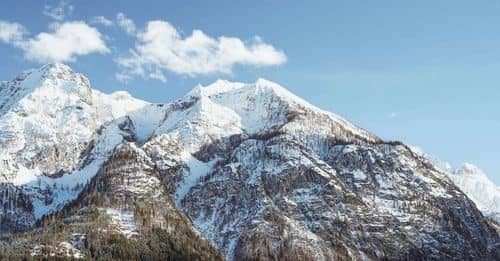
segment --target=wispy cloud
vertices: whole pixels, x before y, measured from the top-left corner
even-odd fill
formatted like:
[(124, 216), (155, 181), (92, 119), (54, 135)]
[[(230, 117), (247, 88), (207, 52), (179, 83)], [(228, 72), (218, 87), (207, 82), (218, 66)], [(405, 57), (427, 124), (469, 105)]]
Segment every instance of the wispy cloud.
[(118, 26), (122, 28), (126, 33), (130, 35), (134, 35), (136, 32), (136, 27), (134, 21), (128, 18), (125, 14), (121, 13), (118, 13), (116, 18)]
[(0, 21), (0, 40), (24, 51), (25, 58), (29, 60), (42, 63), (49, 62), (72, 62), (76, 61), (77, 57), (87, 55), (93, 53), (108, 53), (109, 51), (99, 31), (83, 22), (79, 21), (67, 22), (61, 24), (57, 23), (51, 25), (49, 32), (43, 32), (31, 38), (26, 37), (27, 31), (21, 24)]
[(387, 116), (392, 119), (393, 119), (398, 117), (399, 115), (400, 114), (396, 112), (392, 112)]
[(70, 1), (65, 0), (61, 0), (58, 4), (54, 6), (46, 4), (43, 10), (43, 14), (57, 21), (61, 21), (65, 19), (66, 17), (71, 16), (74, 10), (74, 6), (70, 3)]
[(103, 16), (95, 16), (90, 19), (90, 23), (93, 24), (97, 24), (109, 27), (109, 26), (113, 26), (114, 22), (110, 20)]
[(188, 37), (183, 37), (169, 22), (158, 20), (149, 22), (144, 30), (137, 33), (137, 39), (136, 46), (126, 55), (115, 60), (121, 69), (120, 75), (137, 76), (165, 81), (164, 72), (168, 71), (181, 75), (193, 76), (217, 73), (231, 73), (234, 65), (269, 66), (280, 65), (286, 62), (287, 58), (284, 52), (265, 42), (259, 37), (255, 37), (252, 41), (245, 43), (240, 38), (221, 36), (216, 38), (206, 35), (202, 30), (194, 30)]
[(0, 41), (5, 43), (17, 45), (18, 44), (22, 41), (24, 37), (27, 32), (26, 28), (20, 24), (3, 21), (0, 21)]
[(130, 82), (133, 78), (131, 75), (119, 73), (117, 73), (116, 72), (115, 77), (119, 82), (125, 83), (125, 84)]

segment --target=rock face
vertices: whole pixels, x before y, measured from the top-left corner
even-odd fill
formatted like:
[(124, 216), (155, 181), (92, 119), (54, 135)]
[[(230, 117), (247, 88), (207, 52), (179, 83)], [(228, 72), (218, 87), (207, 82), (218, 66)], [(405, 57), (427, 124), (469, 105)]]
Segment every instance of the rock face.
[[(210, 252), (211, 246), (229, 260), (270, 259), (290, 260), (437, 259), (464, 259), (487, 260), (500, 259), (500, 239), (498, 233), (465, 194), (438, 168), (426, 158), (399, 142), (387, 142), (333, 114), (319, 109), (292, 94), (277, 84), (261, 79), (253, 84), (218, 81), (208, 87), (198, 86), (180, 100), (164, 105), (147, 104), (125, 95), (104, 95), (90, 89), (69, 92), (79, 97), (69, 99), (82, 108), (70, 107), (65, 118), (88, 119), (79, 130), (57, 124), (46, 126), (51, 133), (68, 132), (79, 136), (69, 142), (64, 140), (70, 134), (34, 143), (34, 148), (12, 145), (8, 153), (1, 154), (9, 168), (0, 168), (5, 179), (1, 182), (3, 199), (2, 216), (2, 231), (30, 229), (43, 215), (56, 212), (52, 217), (67, 218), (91, 206), (107, 209), (110, 215), (136, 220), (140, 226), (120, 226), (129, 239), (146, 236), (156, 228), (166, 231), (169, 238), (183, 239), (195, 236), (199, 246), (191, 253)], [(1, 137), (38, 137), (30, 132), (23, 135), (6, 115), (17, 113), (13, 108), (24, 102), (25, 96), (14, 102), (2, 97)], [(2, 83), (1, 96), (25, 84), (21, 75), (19, 82)], [(61, 78), (77, 75), (64, 65), (51, 65), (63, 71)], [(55, 84), (58, 90), (65, 86), (79, 86), (78, 81), (70, 77), (71, 84)], [(71, 102), (66, 101), (64, 106), (53, 109), (57, 118)], [(29, 152), (43, 157), (18, 157)], [(52, 71), (46, 79), (59, 74)], [(50, 151), (54, 146), (59, 153)], [(31, 182), (21, 182), (30, 177)], [(217, 257), (212, 254), (204, 258)]]
[(432, 164), (442, 172), (446, 173), (453, 182), (472, 200), (485, 216), (497, 222), (500, 222), (500, 187), (495, 184), (480, 168), (470, 163), (465, 163), (457, 168), (452, 167), (451, 164), (447, 163), (427, 154), (418, 148), (412, 148), (416, 153), (425, 158)]

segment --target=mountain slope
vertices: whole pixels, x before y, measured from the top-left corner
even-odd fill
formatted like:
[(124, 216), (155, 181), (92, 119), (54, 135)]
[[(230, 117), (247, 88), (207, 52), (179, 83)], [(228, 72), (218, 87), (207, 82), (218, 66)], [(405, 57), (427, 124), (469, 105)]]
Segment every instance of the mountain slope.
[(488, 177), (479, 167), (469, 163), (465, 163), (458, 168), (453, 168), (450, 164), (425, 153), (420, 148), (411, 148), (414, 152), (427, 159), (429, 163), (434, 165), (441, 171), (447, 174), (452, 181), (468, 196), (485, 215), (499, 222), (500, 222), (500, 188), (492, 181)]
[(466, 193), (474, 202), (481, 211), (486, 215), (491, 217), (500, 223), (500, 188), (493, 183), (478, 167), (468, 163), (464, 163), (461, 167), (450, 173), (450, 177), (460, 189)]
[[(187, 253), (210, 253), (206, 258), (218, 258), (211, 252), (212, 246), (229, 260), (279, 259), (284, 260), (442, 259), (453, 260), (469, 259), (488, 260), (500, 258), (500, 239), (497, 232), (466, 195), (443, 172), (424, 157), (400, 142), (387, 142), (336, 115), (317, 108), (272, 82), (261, 79), (252, 84), (218, 81), (206, 87), (198, 86), (180, 100), (164, 105), (147, 104), (129, 98), (119, 101), (102, 94), (87, 107), (80, 105), (85, 113), (96, 110), (100, 116), (86, 117), (92, 119), (95, 127), (74, 131), (81, 138), (69, 143), (60, 137), (51, 141), (60, 152), (71, 146), (78, 156), (55, 153), (53, 157), (32, 157), (31, 166), (16, 156), (33, 151), (51, 155), (43, 145), (29, 150), (18, 145), (16, 153), (6, 153), (14, 169), (5, 175), (1, 190), (3, 195), (2, 222), (9, 225), (1, 228), (5, 232), (14, 227), (18, 230), (28, 229), (45, 214), (56, 213), (39, 221), (39, 226), (96, 208), (103, 209), (125, 235), (132, 249), (143, 252), (148, 250), (137, 243), (152, 236), (151, 232), (160, 229), (172, 243), (195, 237), (194, 251), (180, 250)], [(110, 98), (119, 109), (130, 101), (137, 106), (118, 114), (103, 111)], [(16, 182), (24, 171), (31, 173), (37, 171), (35, 183)], [(77, 105), (85, 100), (78, 90), (72, 89)], [(8, 101), (4, 115), (15, 113), (14, 105)], [(65, 130), (65, 125), (44, 126), (53, 131)], [(172, 224), (182, 224), (178, 234), (172, 233)], [(68, 114), (75, 118), (80, 109), (70, 109)], [(60, 106), (55, 109), (57, 115), (67, 107)], [(80, 246), (80, 251), (87, 256), (92, 254)], [(5, 118), (5, 126), (16, 121)], [(65, 71), (61, 77), (68, 77), (73, 72)], [(40, 170), (53, 170), (63, 169), (58, 173)], [(46, 114), (33, 116), (38, 120)], [(69, 161), (59, 163), (66, 156)], [(32, 138), (31, 132), (24, 136)], [(173, 247), (170, 253), (179, 250)]]
[[(175, 109), (166, 114), (171, 115), (144, 146), (146, 150), (154, 151), (152, 158), (160, 168), (160, 172), (176, 178), (169, 185), (175, 191), (180, 208), (193, 220), (194, 226), (230, 259), (236, 256), (250, 259), (255, 257), (272, 258), (328, 259), (335, 258), (392, 258), (397, 259), (426, 257), (441, 258), (469, 255), (473, 258), (486, 258), (498, 242), (498, 235), (485, 222), (474, 206), (444, 175), (399, 143), (387, 143), (331, 114), (317, 109), (288, 93), (275, 84), (261, 80), (254, 84), (248, 85), (219, 82), (206, 88), (200, 87), (177, 103), (190, 105), (179, 112)], [(490, 238), (479, 244), (471, 238)], [(462, 238), (463, 233), (469, 235), (470, 239)], [(161, 149), (176, 147), (176, 151)], [(191, 182), (194, 175), (198, 182)], [(445, 236), (442, 231), (449, 231)]]
[(24, 233), (11, 237), (9, 242), (0, 243), (0, 253), (4, 253), (6, 258), (17, 259), (34, 256), (41, 257), (57, 256), (75, 258), (87, 258), (101, 260), (221, 260), (223, 259), (210, 244), (199, 235), (192, 227), (189, 220), (176, 208), (171, 196), (161, 184), (147, 157), (132, 143), (125, 141), (115, 149), (113, 154), (85, 188), (78, 199), (66, 206), (60, 211), (45, 217), (38, 222), (38, 233)]
[[(83, 186), (96, 172), (107, 156), (123, 138), (119, 126), (119, 120), (109, 125), (105, 124), (126, 115), (127, 113), (138, 110), (146, 106), (145, 102), (135, 99), (123, 92), (106, 95), (91, 89), (88, 80), (83, 76), (74, 72), (67, 66), (60, 64), (50, 64), (39, 69), (26, 72), (9, 82), (3, 82), (0, 88), (0, 155), (0, 186), (4, 194), (0, 212), (3, 221), (0, 227), (0, 232), (15, 229), (29, 228), (38, 219), (44, 215), (60, 208), (78, 196)], [(93, 161), (82, 161), (87, 157), (93, 157)]]

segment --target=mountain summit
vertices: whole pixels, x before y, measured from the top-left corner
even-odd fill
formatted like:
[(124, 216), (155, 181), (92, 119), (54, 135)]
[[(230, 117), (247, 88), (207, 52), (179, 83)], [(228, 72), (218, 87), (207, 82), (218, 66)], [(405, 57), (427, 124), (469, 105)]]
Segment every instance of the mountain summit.
[(442, 161), (432, 156), (428, 155), (420, 149), (415, 147), (411, 149), (416, 153), (425, 158), (440, 171), (448, 174), (449, 178), (470, 198), (483, 213), (486, 216), (500, 222), (500, 188), (492, 181), (489, 178), (480, 168), (470, 163), (465, 163), (457, 168), (453, 168), (450, 163)]
[(496, 259), (500, 258), (500, 239), (498, 233), (467, 196), (434, 164), (402, 143), (385, 141), (335, 114), (317, 108), (275, 83), (261, 79), (252, 84), (236, 83), (220, 80), (208, 86), (197, 86), (182, 98), (169, 104), (151, 104), (135, 99), (123, 92), (107, 95), (91, 89), (87, 79), (64, 65), (50, 65), (21, 75), (12, 81), (2, 83), (0, 90), (0, 146), (0, 191), (3, 203), (0, 207), (0, 232), (8, 236), (9, 242), (1, 241), (0, 251), (9, 257), (50, 255), (112, 259), (150, 259), (309, 260)]
[(465, 163), (459, 168), (450, 173), (450, 178), (474, 201), (479, 209), (486, 215), (491, 217), (500, 222), (500, 187), (496, 186), (496, 184), (492, 182), (480, 168), (470, 163)]

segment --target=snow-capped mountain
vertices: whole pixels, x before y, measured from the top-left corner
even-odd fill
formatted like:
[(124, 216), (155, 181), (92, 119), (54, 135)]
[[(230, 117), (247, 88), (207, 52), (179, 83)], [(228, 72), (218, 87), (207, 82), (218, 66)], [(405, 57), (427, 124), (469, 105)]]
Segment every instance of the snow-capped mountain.
[[(0, 148), (0, 185), (5, 194), (3, 198), (4, 202), (12, 197), (21, 197), (20, 206), (11, 208), (0, 208), (3, 224), (7, 230), (33, 226), (35, 220), (46, 214), (59, 209), (76, 197), (81, 189), (77, 189), (89, 181), (109, 154), (122, 140), (117, 123), (106, 125), (105, 124), (143, 107), (148, 103), (133, 98), (125, 92), (120, 92), (109, 95), (103, 94), (90, 88), (89, 81), (82, 75), (74, 72), (64, 64), (50, 64), (39, 69), (26, 72), (9, 82), (2, 82), (0, 86)], [(93, 161), (82, 161), (83, 156), (94, 157)], [(21, 186), (23, 193), (16, 192)]]
[(465, 192), (474, 202), (481, 211), (486, 215), (491, 217), (500, 222), (500, 187), (496, 186), (496, 184), (492, 182), (484, 172), (476, 166), (469, 163), (465, 163), (459, 168), (451, 172), (449, 176), (461, 190)]
[[(65, 228), (56, 230), (51, 244), (29, 234), (14, 234), (1, 250), (26, 249), (37, 255), (44, 251), (59, 251), (61, 245), (77, 249), (79, 256), (93, 257), (105, 255), (113, 259), (131, 257), (140, 252), (148, 258), (221, 259), (220, 254), (229, 260), (266, 259), (300, 260), (431, 259), (500, 259), (500, 236), (465, 194), (437, 167), (402, 143), (385, 141), (335, 114), (317, 108), (275, 83), (262, 79), (250, 84), (218, 81), (208, 86), (198, 86), (181, 99), (168, 104), (150, 104), (135, 99), (124, 93), (105, 95), (89, 88), (88, 80), (63, 65), (49, 65), (24, 74), (10, 82), (2, 83), (0, 90), (0, 139), (2, 160), (0, 191), (2, 196), (0, 232), (28, 231), (42, 226), (57, 229), (59, 220), (64, 220)], [(109, 235), (122, 232), (126, 250), (115, 252), (105, 250), (117, 240)], [(105, 243), (94, 246), (96, 238)]]
[(500, 187), (495, 184), (480, 168), (470, 163), (465, 163), (456, 169), (449, 163), (441, 160), (433, 156), (426, 154), (423, 150), (418, 147), (412, 147), (412, 150), (416, 153), (425, 158), (432, 164), (441, 171), (447, 174), (454, 183), (470, 198), (483, 213), (485, 215), (492, 218), (498, 222), (500, 222)]

